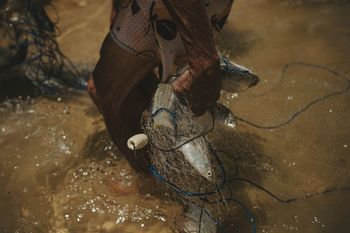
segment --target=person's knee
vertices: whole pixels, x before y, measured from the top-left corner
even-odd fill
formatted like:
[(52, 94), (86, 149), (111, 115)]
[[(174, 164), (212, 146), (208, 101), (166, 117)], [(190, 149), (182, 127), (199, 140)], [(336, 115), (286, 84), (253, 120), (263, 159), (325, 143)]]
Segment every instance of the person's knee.
[(100, 112), (101, 112), (101, 109), (100, 105), (96, 92), (96, 88), (94, 82), (93, 75), (91, 74), (87, 82), (87, 90), (89, 94), (91, 99), (92, 99), (94, 103), (97, 107)]
[(92, 95), (96, 95), (96, 87), (95, 87), (93, 78), (92, 74), (91, 74), (87, 82), (87, 89), (89, 94)]

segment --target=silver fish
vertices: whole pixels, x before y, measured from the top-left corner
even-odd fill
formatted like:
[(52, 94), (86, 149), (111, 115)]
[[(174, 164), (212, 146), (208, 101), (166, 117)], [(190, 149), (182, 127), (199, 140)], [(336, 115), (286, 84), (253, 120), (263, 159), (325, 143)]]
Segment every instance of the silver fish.
[[(190, 203), (188, 203), (187, 210), (185, 214), (186, 216), (186, 220), (184, 223), (184, 232), (189, 233), (195, 233), (199, 232), (206, 233), (216, 233), (217, 231), (218, 226), (217, 225), (208, 214), (208, 213), (204, 211), (198, 206), (194, 204)], [(200, 225), (200, 230), (199, 228)]]
[(260, 78), (253, 72), (247, 68), (241, 65), (239, 65), (230, 60), (226, 58), (221, 58), (220, 61), (221, 69), (223, 72), (222, 81), (221, 79), (222, 84), (221, 86), (223, 91), (233, 92), (237, 92), (246, 90), (249, 88), (254, 86), (259, 82)]
[(205, 178), (212, 183), (213, 179), (213, 172), (212, 164), (210, 160), (213, 156), (212, 152), (207, 141), (205, 140), (204, 136), (200, 136), (202, 137), (197, 138), (190, 142), (185, 144), (179, 148), (179, 150), (184, 156), (187, 161), (201, 176)]
[[(246, 67), (238, 64), (224, 57), (220, 57), (220, 67), (222, 75), (221, 78), (221, 89), (227, 92), (232, 92), (234, 93), (243, 91), (248, 89), (256, 85), (260, 80), (259, 76), (252, 71)], [(176, 76), (181, 75), (189, 69), (189, 64), (177, 70)]]
[[(210, 146), (203, 136), (202, 136), (182, 145), (178, 150), (183, 154), (183, 155), (186, 160), (201, 176), (205, 178), (209, 181), (212, 181), (213, 173), (212, 163), (211, 163), (210, 159), (213, 155)], [(167, 84), (159, 84), (158, 88), (153, 99), (153, 102), (151, 112), (153, 116), (153, 128), (160, 128), (162, 127), (170, 129), (174, 131), (176, 127), (173, 120), (172, 115), (171, 109), (173, 109), (173, 105), (177, 98), (172, 89), (171, 85)], [(182, 114), (182, 110), (179, 108), (177, 114)], [(186, 141), (186, 139), (178, 138), (178, 141)], [(197, 119), (190, 119), (190, 121), (194, 121)]]
[(235, 129), (237, 128), (237, 123), (233, 113), (232, 112), (229, 108), (219, 103), (217, 103), (215, 107), (213, 109), (213, 115), (215, 119), (215, 123), (216, 122), (223, 125), (228, 128)]

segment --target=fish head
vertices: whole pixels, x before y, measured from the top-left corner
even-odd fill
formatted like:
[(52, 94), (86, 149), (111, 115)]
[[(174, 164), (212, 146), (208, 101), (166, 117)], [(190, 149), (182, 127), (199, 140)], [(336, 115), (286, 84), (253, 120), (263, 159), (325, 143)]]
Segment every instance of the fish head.
[(234, 115), (231, 110), (227, 107), (219, 103), (215, 103), (217, 104), (213, 107), (212, 112), (212, 113), (216, 123), (217, 122), (222, 125), (228, 128), (235, 129), (236, 129), (237, 125), (237, 122)]
[(215, 181), (215, 177), (217, 177), (216, 171), (215, 167), (213, 163), (214, 154), (204, 136), (203, 136), (190, 141), (179, 148), (185, 159), (199, 175), (207, 180), (211, 183)]
[(222, 89), (226, 91), (233, 92), (237, 92), (242, 91), (254, 86), (258, 83), (260, 79), (257, 74), (256, 74), (249, 69), (241, 65), (239, 65), (233, 62), (223, 58), (222, 60), (221, 58), (221, 69), (223, 73), (222, 82)]
[(206, 173), (202, 175), (202, 176), (208, 180), (208, 181), (212, 182), (213, 180), (214, 175), (213, 170), (209, 169), (205, 171)]

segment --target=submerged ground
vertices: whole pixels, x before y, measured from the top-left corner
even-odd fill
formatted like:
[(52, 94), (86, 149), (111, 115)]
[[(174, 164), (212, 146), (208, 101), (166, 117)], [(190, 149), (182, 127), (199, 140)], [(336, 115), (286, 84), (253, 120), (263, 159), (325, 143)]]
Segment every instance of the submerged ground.
[[(101, 118), (86, 93), (70, 93), (50, 98), (40, 96), (33, 98), (23, 96), (2, 101), (0, 105), (0, 232), (171, 232), (175, 228), (173, 221), (179, 213), (179, 207), (166, 199), (154, 181), (132, 171), (125, 160), (112, 145), (108, 138)], [(349, 82), (336, 75), (332, 70), (350, 76), (350, 4), (345, 1), (337, 1), (237, 0), (227, 26), (220, 39), (220, 50), (234, 60), (253, 69), (262, 79), (258, 86), (237, 95), (225, 94), (221, 101), (230, 107), (237, 116), (260, 126), (274, 126), (284, 122), (313, 101), (329, 94), (345, 90)], [(276, 129), (261, 129), (240, 121), (236, 134), (218, 134), (219, 143), (239, 157), (240, 175), (261, 185), (283, 199), (301, 197), (332, 188), (350, 186), (350, 93), (346, 92), (321, 101), (304, 111), (288, 124)], [(257, 189), (246, 185), (237, 185), (237, 195), (257, 217), (258, 232), (345, 233), (349, 231), (350, 193), (339, 191), (332, 192), (288, 204), (279, 203)], [(62, 31), (59, 41), (65, 53), (76, 62), (93, 64), (98, 57), (98, 49), (108, 29), (109, 2), (104, 0), (56, 0), (55, 4), (61, 17), (59, 25)], [(237, 210), (234, 218), (228, 220), (230, 232), (251, 232), (243, 213)], [(292, 65), (282, 74), (284, 65), (295, 62), (318, 64), (333, 70), (306, 65)]]

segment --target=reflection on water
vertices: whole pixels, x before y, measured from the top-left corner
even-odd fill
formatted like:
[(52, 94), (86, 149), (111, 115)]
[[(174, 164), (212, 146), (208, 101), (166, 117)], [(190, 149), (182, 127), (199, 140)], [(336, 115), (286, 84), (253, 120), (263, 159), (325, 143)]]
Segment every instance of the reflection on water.
[[(176, 225), (173, 221), (182, 214), (179, 205), (170, 201), (152, 179), (134, 172), (108, 139), (101, 118), (86, 95), (70, 94), (49, 99), (41, 97), (31, 98), (12, 98), (0, 104), (0, 214), (0, 232), (172, 232)], [(280, 81), (283, 65), (293, 62), (300, 62), (320, 64), (344, 74), (349, 74), (350, 29), (349, 6), (345, 1), (279, 1), (267, 0), (241, 1), (237, 0), (228, 24), (221, 38), (220, 46), (222, 51), (241, 63), (251, 68), (262, 77), (261, 83), (249, 91), (236, 94), (225, 94), (222, 99), (239, 117), (262, 126), (278, 125), (312, 101), (330, 93), (343, 90), (348, 83), (331, 72), (304, 66), (292, 66)], [(350, 140), (350, 94), (346, 92), (313, 105), (286, 126), (272, 130), (263, 130), (239, 121), (238, 132), (217, 131), (215, 144), (237, 155), (241, 176), (262, 185), (283, 199), (302, 197), (334, 187), (350, 186), (349, 160)], [(257, 216), (258, 232), (305, 232), (310, 233), (329, 232), (346, 233), (350, 225), (347, 220), (350, 213), (349, 192), (333, 192), (289, 204), (278, 203), (257, 188), (244, 184), (237, 184), (234, 193)], [(62, 17), (61, 27), (63, 33), (60, 40), (66, 52), (76, 60), (91, 60), (90, 54), (97, 52), (103, 33), (92, 33), (90, 27), (106, 25), (107, 17), (101, 19), (98, 13), (108, 9), (108, 4), (97, 1), (62, 1), (56, 1)], [(251, 232), (245, 217), (239, 209), (232, 208), (232, 216), (224, 223), (231, 232)]]

